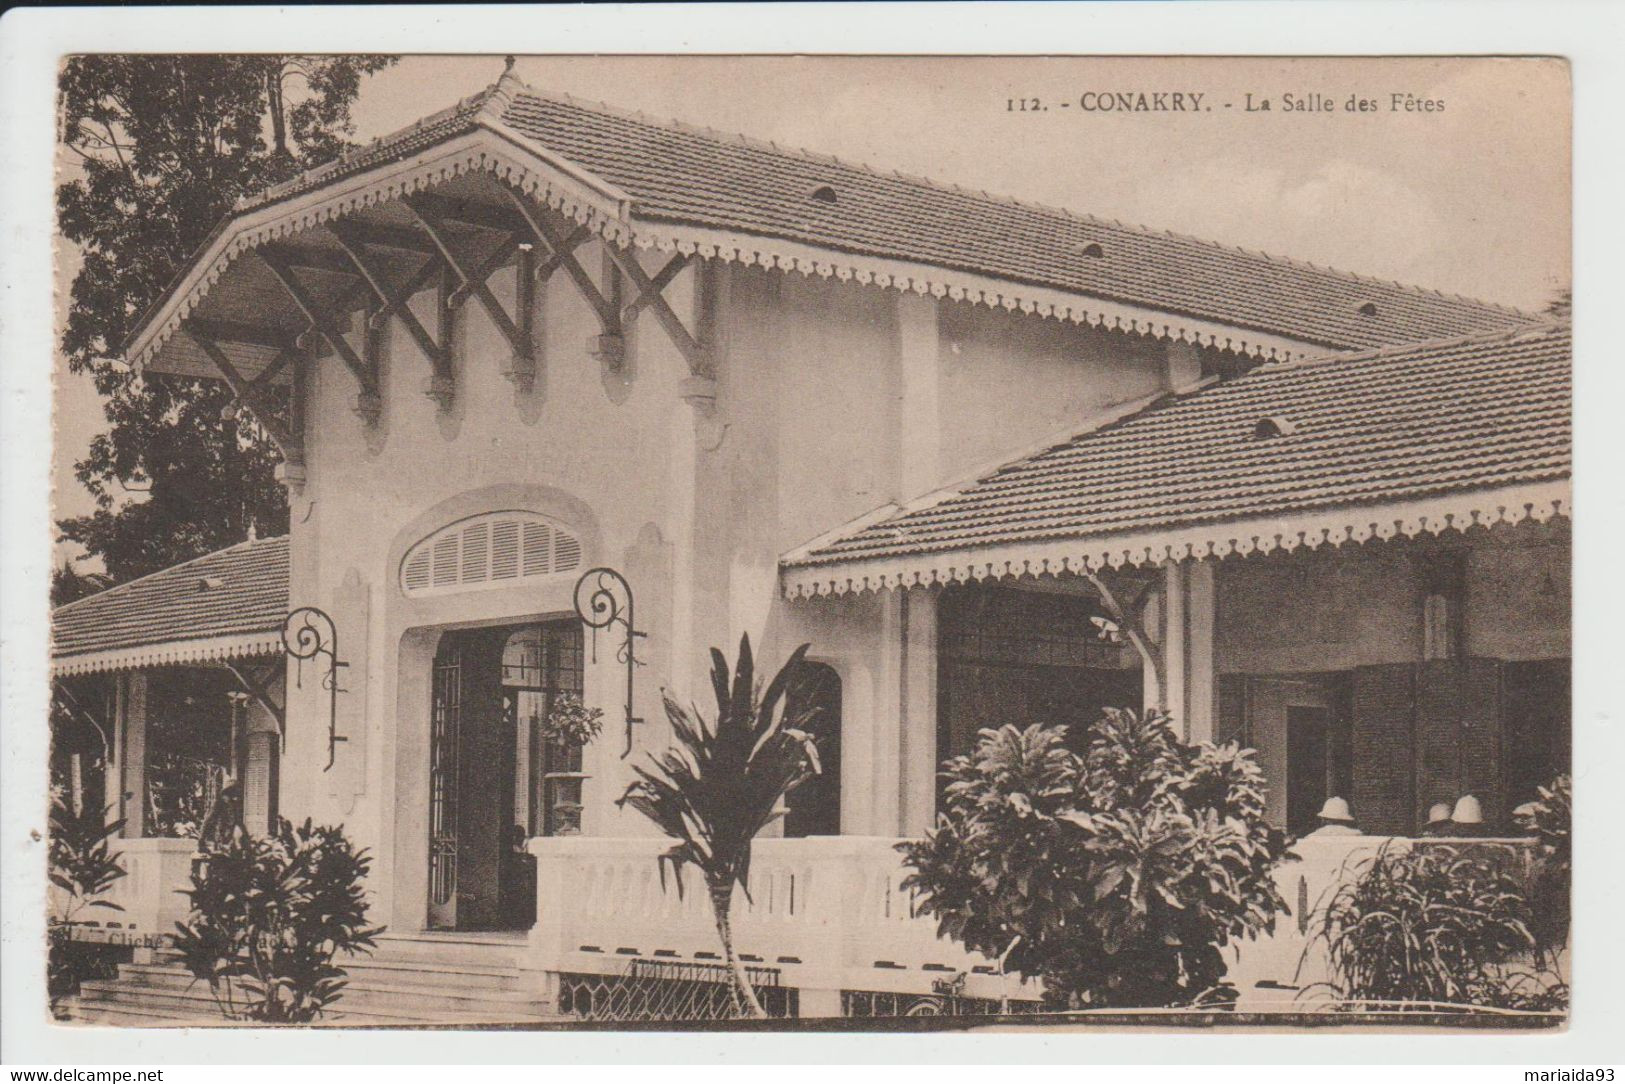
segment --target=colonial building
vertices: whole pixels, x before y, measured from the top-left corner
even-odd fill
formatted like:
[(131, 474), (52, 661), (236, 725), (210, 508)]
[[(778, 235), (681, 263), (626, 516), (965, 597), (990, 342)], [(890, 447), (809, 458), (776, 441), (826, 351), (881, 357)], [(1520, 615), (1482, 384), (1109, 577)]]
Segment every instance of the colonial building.
[[(224, 379), (282, 450), (292, 512), (289, 538), (248, 543), (58, 610), (54, 652), (67, 698), (105, 731), (105, 794), (146, 811), (156, 688), (203, 664), (243, 708), (223, 769), (242, 779), (248, 823), (281, 814), (341, 824), (374, 855), (372, 906), (392, 932), (346, 994), (345, 1011), (452, 1020), (581, 1012), (623, 975), (700, 974), (718, 955), (703, 899), (662, 890), (653, 826), (616, 805), (634, 761), (669, 744), (659, 690), (701, 699), (706, 650), (749, 635), (767, 660), (811, 642), (825, 720), (825, 774), (797, 792), (758, 855), (737, 926), (741, 949), (787, 1010), (815, 1016), (900, 1005), (962, 975), (969, 997), (1023, 994), (913, 915), (893, 844), (933, 822), (937, 764), (991, 724), (1087, 719), (1103, 705), (1164, 706), (1191, 739), (1239, 740), (1260, 751), (1276, 824), (1301, 832), (1327, 798), (1344, 798), (1367, 833), (1410, 836), (1433, 804), (1475, 797), (1488, 830), (1567, 761), (1569, 356), (1568, 328), (1523, 312), (977, 193), (541, 93), (508, 76), (481, 94), (237, 206), (138, 328), (126, 356), (140, 371)], [(605, 733), (583, 748), (540, 741), (538, 726), (567, 693), (604, 712)], [(161, 966), (136, 964), (85, 1003), (105, 1020), (167, 987)], [(1246, 982), (1289, 986), (1301, 925), (1237, 966)], [(162, 912), (184, 860), (120, 889)], [(158, 843), (140, 812), (125, 827), (131, 853)], [(1289, 902), (1310, 890), (1310, 873), (1283, 868)]]

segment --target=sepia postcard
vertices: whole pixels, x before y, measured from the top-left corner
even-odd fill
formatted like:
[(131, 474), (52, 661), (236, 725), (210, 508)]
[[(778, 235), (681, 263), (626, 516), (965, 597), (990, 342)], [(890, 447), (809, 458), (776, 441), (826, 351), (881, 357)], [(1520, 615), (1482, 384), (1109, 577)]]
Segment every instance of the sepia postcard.
[(57, 87), (49, 789), (44, 1003), (5, 1009), (78, 1029), (229, 1027), (697, 1030), (1369, 1029), (1562, 1031), (1571, 1008), (1571, 66), (1560, 57), (1302, 57), (247, 54), (173, 51), (63, 55)]

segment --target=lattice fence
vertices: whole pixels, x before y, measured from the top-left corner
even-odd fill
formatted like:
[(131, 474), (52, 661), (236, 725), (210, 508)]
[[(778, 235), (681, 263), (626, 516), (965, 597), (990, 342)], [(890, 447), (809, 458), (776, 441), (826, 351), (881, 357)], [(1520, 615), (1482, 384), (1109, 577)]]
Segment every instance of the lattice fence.
[(848, 990), (842, 991), (842, 1016), (856, 1018), (876, 1018), (942, 1016), (992, 1016), (1008, 1014), (1029, 1014), (1044, 1011), (1042, 1002), (1030, 1000), (1007, 1000), (964, 996), (964, 979), (962, 975), (955, 978), (934, 982), (932, 994), (922, 994)]
[[(628, 1022), (651, 1021), (709, 1021), (735, 1019), (740, 1016), (734, 1005), (725, 965), (635, 959), (621, 975), (562, 974), (558, 1008), (563, 1013), (585, 1020)], [(780, 972), (773, 968), (746, 967), (747, 976), (761, 1004), (772, 1018), (790, 1018), (798, 1015), (797, 991), (780, 986)]]

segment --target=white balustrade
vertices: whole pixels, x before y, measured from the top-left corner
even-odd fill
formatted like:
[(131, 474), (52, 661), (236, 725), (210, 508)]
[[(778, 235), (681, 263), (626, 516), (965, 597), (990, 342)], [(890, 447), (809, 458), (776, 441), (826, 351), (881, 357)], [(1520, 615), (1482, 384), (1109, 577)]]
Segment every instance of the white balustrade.
[[(931, 993), (935, 982), (966, 973), (965, 995), (976, 997), (1037, 998), (1037, 987), (999, 976), (993, 962), (936, 935), (936, 919), (919, 914), (914, 894), (900, 885), (906, 874), (893, 838), (841, 836), (756, 841), (748, 895), (736, 889), (732, 909), (733, 943), (748, 965), (779, 969), (782, 984), (803, 989)], [(668, 867), (663, 888), (657, 862), (671, 841), (659, 838), (625, 839), (575, 836), (532, 839), (528, 847), (537, 860), (537, 922), (530, 936), (529, 968), (550, 972), (622, 974), (632, 958), (720, 964), (720, 947), (703, 881), (692, 867), (685, 871), (681, 896)], [(1292, 913), (1278, 917), (1274, 934), (1227, 948), (1228, 976), (1247, 1002), (1294, 999), (1299, 988), (1326, 979), (1324, 953), (1312, 952), (1299, 970), (1312, 934), (1311, 914), (1326, 903), (1334, 887), (1383, 847), (1510, 845), (1527, 848), (1523, 840), (1417, 840), (1368, 836), (1314, 836), (1293, 845), (1299, 860), (1279, 865), (1274, 880)]]
[[(935, 935), (935, 919), (918, 914), (914, 894), (900, 885), (907, 872), (891, 838), (841, 836), (758, 840), (754, 846), (748, 893), (735, 889), (731, 917), (734, 946), (747, 965), (779, 969), (784, 984), (806, 989), (931, 993), (933, 982), (967, 973), (967, 995), (999, 998), (1006, 990), (992, 962)], [(671, 841), (659, 838), (624, 839), (575, 836), (532, 839), (528, 849), (537, 858), (538, 918), (530, 939), (530, 967), (549, 972), (620, 973), (632, 958), (720, 964), (720, 946), (704, 882), (693, 867), (684, 871), (681, 895), (668, 865), (663, 887), (658, 860)], [(1037, 996), (1012, 977), (1008, 992), (1011, 997)]]
[[(83, 939), (145, 942), (154, 935), (169, 935), (189, 911), (189, 901), (182, 891), (190, 888), (190, 877), (197, 840), (164, 838), (115, 839), (109, 843), (126, 872), (97, 898), (119, 905), (119, 909), (81, 905), (75, 916), (74, 936)], [(61, 890), (52, 885), (50, 903), (52, 916), (60, 916), (67, 900)]]

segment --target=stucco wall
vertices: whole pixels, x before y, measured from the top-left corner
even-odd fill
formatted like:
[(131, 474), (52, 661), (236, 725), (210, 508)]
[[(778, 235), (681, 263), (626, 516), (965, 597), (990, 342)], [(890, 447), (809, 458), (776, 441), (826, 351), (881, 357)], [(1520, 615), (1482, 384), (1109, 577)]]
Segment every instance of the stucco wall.
[[(1408, 545), (1372, 545), (1348, 550), (1231, 560), (1219, 564), (1214, 663), (1218, 672), (1260, 674), (1344, 670), (1361, 665), (1418, 661), (1422, 657), (1421, 580)], [(1566, 533), (1534, 527), (1478, 537), (1468, 551), (1464, 603), (1464, 654), (1507, 660), (1562, 658), (1569, 656), (1570, 559)]]
[(1158, 341), (959, 302), (942, 302), (939, 307), (941, 481), (956, 479), (1007, 453), (1079, 426), (1107, 407), (1141, 397), (1166, 387), (1166, 346)]
[[(327, 696), (312, 675), (291, 690), (282, 804), (289, 814), (342, 822), (374, 854), (388, 921), (407, 929), (421, 924), (427, 831), (429, 668), (445, 628), (515, 622), (571, 613), (575, 573), (516, 587), (407, 599), (398, 587), (398, 567), (408, 547), (443, 525), (480, 512), (528, 508), (556, 519), (583, 539), (583, 567), (605, 563), (625, 572), (636, 590), (639, 644), (637, 757), (670, 741), (658, 694), (662, 685), (704, 702), (706, 649), (751, 634), (768, 665), (805, 640), (841, 674), (846, 696), (843, 819), (848, 831), (893, 832), (928, 815), (934, 721), (929, 700), (913, 702), (935, 660), (928, 599), (786, 603), (777, 592), (777, 556), (816, 535), (963, 472), (964, 465), (1021, 448), (1064, 424), (1163, 385), (1165, 349), (1133, 347), (1134, 339), (851, 284), (730, 266), (716, 270), (710, 329), (717, 377), (715, 410), (697, 410), (681, 397), (690, 367), (647, 311), (627, 334), (625, 370), (614, 373), (588, 350), (599, 330), (591, 311), (562, 272), (538, 291), (539, 375), (529, 395), (506, 380), (511, 350), (475, 302), (463, 306), (454, 343), (456, 398), (449, 411), (425, 395), (431, 366), (399, 326), (392, 326), (380, 373), (383, 414), (370, 429), (353, 412), (357, 383), (335, 355), (321, 358), (310, 381), (306, 446), (309, 483), (292, 499), (293, 604), (322, 606), (337, 619), (344, 661), (334, 767), (327, 766)], [(586, 833), (644, 835), (651, 826), (612, 804), (631, 777), (623, 752), (624, 670), (614, 661), (619, 641), (601, 637), (596, 663), (588, 662), (586, 700), (605, 711), (606, 735), (587, 750)], [(665, 291), (675, 312), (695, 321), (696, 269), (687, 269)], [(489, 285), (506, 306), (515, 294), (513, 270), (500, 270)], [(411, 303), (422, 321), (432, 327), (432, 294)], [(593, 269), (601, 255), (592, 244), (577, 253)]]

